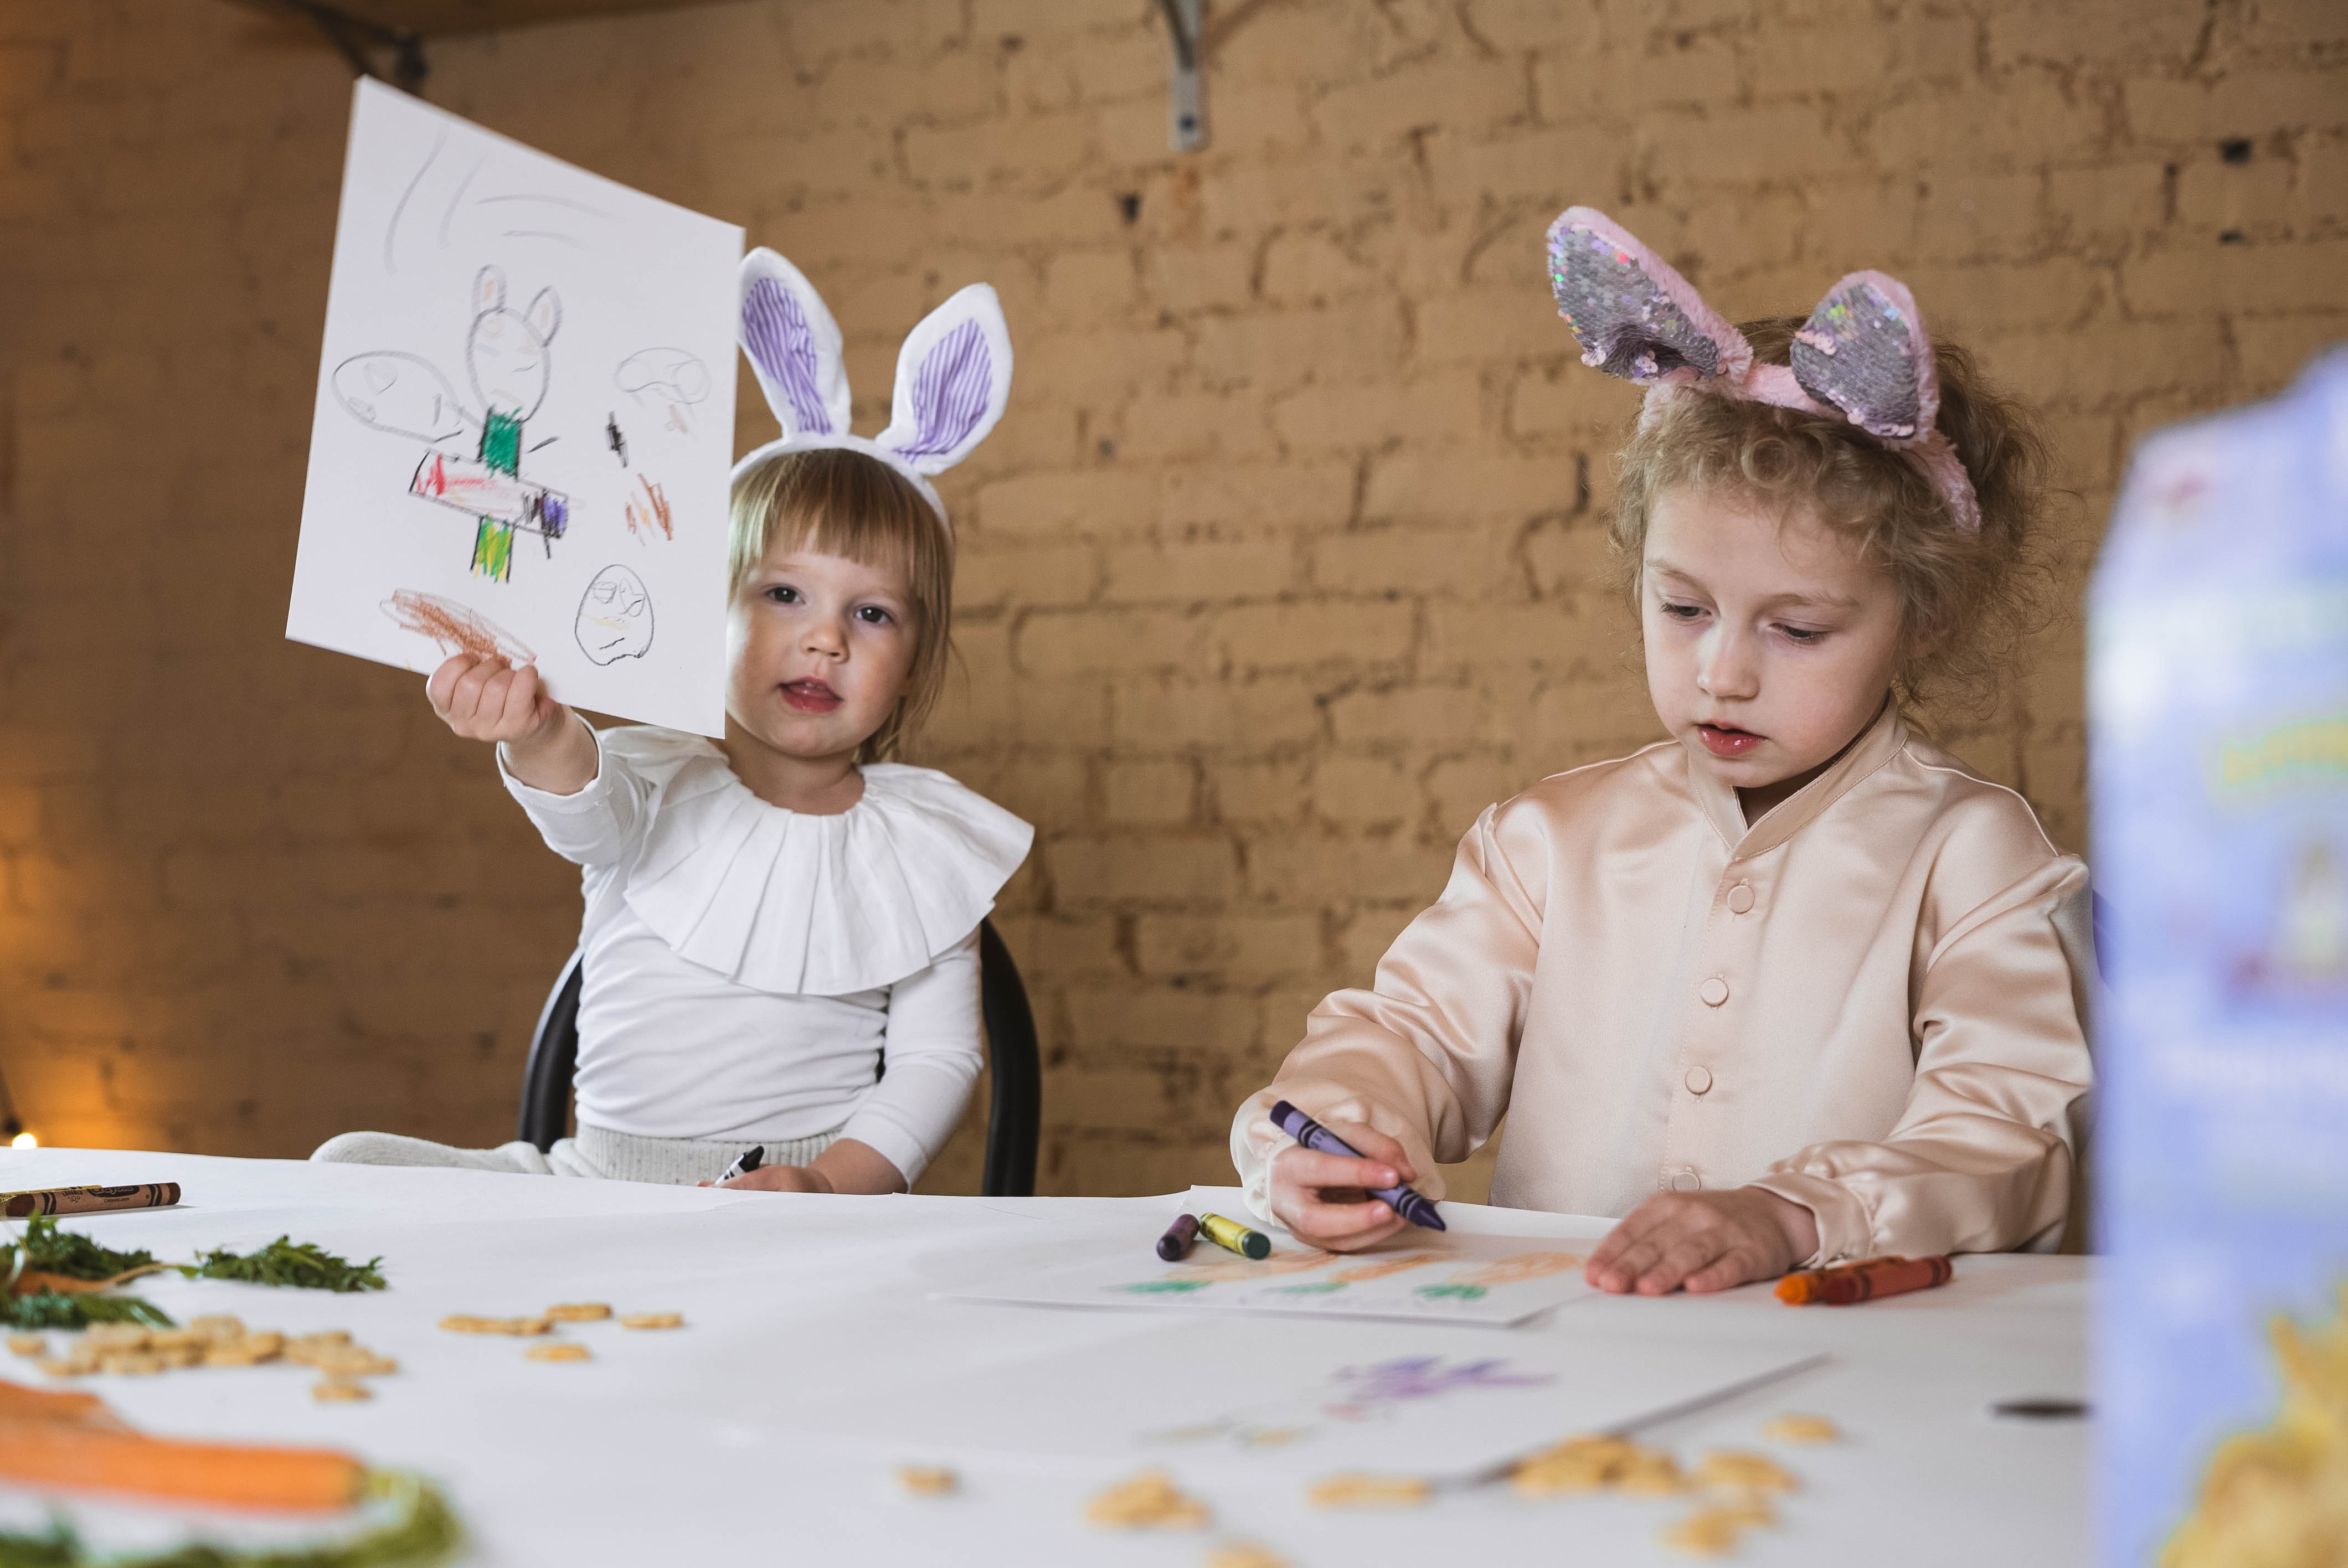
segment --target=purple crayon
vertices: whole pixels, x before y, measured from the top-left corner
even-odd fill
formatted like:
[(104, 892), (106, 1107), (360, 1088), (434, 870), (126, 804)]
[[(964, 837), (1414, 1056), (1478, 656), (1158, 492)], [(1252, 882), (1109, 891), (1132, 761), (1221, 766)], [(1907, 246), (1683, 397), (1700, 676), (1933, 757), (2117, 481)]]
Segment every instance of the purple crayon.
[[(1322, 1153), (1349, 1158), (1363, 1158), (1359, 1152), (1283, 1099), (1272, 1108), (1271, 1120), (1302, 1145)], [(1395, 1213), (1412, 1224), (1442, 1232), (1448, 1229), (1433, 1203), (1406, 1184), (1369, 1190), (1370, 1195), (1387, 1204)]]
[(1200, 1233), (1200, 1225), (1198, 1217), (1186, 1213), (1179, 1215), (1156, 1244), (1157, 1254), (1163, 1260), (1169, 1262), (1181, 1261), (1191, 1249)]

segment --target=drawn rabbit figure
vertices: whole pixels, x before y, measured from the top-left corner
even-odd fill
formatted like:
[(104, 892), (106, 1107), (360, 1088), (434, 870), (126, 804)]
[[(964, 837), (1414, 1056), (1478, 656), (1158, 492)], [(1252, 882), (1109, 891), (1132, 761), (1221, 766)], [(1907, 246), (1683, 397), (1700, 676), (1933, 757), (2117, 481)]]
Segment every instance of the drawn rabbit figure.
[(502, 582), (511, 577), (513, 535), (520, 528), (552, 541), (566, 531), (570, 507), (567, 497), (519, 479), (523, 429), (546, 398), (551, 371), (550, 343), (561, 323), (561, 302), (552, 288), (541, 289), (523, 313), (507, 308), (507, 282), (501, 270), (491, 264), (477, 274), (472, 292), (473, 316), (465, 348), (466, 370), (479, 412), (462, 399), (433, 364), (410, 353), (381, 351), (356, 355), (338, 366), (332, 380), (335, 395), (348, 412), (373, 428), (438, 444), (473, 427), (480, 433), (473, 463), (435, 449), (426, 454), (410, 482), (410, 494), (475, 514), (478, 519), (471, 565), (474, 573)]

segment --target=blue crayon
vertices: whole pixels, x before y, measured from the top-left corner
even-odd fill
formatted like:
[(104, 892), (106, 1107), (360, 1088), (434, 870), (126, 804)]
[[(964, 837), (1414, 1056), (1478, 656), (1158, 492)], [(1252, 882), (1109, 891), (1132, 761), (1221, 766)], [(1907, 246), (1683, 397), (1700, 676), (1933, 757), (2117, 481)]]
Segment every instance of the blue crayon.
[[(1349, 1158), (1363, 1158), (1359, 1152), (1283, 1099), (1273, 1105), (1270, 1118), (1287, 1134), (1303, 1145), (1321, 1153)], [(1370, 1195), (1387, 1204), (1396, 1214), (1415, 1225), (1442, 1232), (1448, 1229), (1432, 1203), (1406, 1184), (1370, 1190)]]

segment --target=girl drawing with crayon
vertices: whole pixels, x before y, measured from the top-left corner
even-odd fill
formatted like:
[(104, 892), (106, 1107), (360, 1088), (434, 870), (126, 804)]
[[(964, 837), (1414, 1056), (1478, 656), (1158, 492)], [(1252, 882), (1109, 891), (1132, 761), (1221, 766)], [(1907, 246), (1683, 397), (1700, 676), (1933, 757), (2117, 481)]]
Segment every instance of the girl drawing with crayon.
[[(1906, 289), (1878, 272), (1846, 277), (1809, 318), (1730, 325), (1643, 244), (1597, 212), (1574, 208), (1550, 230), (1551, 283), (1586, 363), (1648, 388), (1638, 427), (1622, 453), (1612, 536), (1640, 620), (1650, 695), (1669, 739), (1630, 756), (1551, 777), (1484, 813), (1461, 842), (1448, 886), (1392, 944), (1368, 989), (1328, 996), (1272, 1084), (1240, 1108), (1231, 1149), (1256, 1208), (1325, 1248), (1367, 1247), (1406, 1223), (1367, 1190), (1409, 1183), (1439, 1198), (1437, 1163), (1461, 1161), (1510, 1115), (1492, 1187), (1496, 1204), (1621, 1217), (1586, 1265), (1591, 1284), (1614, 1292), (1702, 1291), (1876, 1254), (2054, 1248), (2064, 1235), (2090, 1062), (2083, 1031), (2086, 869), (2046, 840), (2027, 804), (1928, 743), (1906, 717), (1921, 694), (1987, 683), (2020, 621), (2027, 553), (2043, 493), (2044, 448), (2024, 410), (1984, 386), (1963, 350), (1928, 338)], [(1329, 1126), (1360, 1158), (1298, 1146), (1269, 1117), (1282, 1100)]]
[(953, 535), (929, 477), (965, 456), (1000, 418), (1012, 369), (1007, 334), (992, 290), (965, 288), (919, 325), (901, 353), (891, 425), (876, 441), (851, 436), (840, 334), (814, 289), (781, 258), (760, 249), (744, 261), (740, 336), (785, 433), (734, 471), (726, 734), (717, 743), (650, 726), (595, 730), (549, 696), (532, 667), (460, 653), (429, 678), (432, 708), (458, 735), (497, 743), (500, 775), (551, 848), (583, 868), (577, 1134), (543, 1153), (526, 1142), (471, 1151), (382, 1132), (344, 1133), (315, 1152), (319, 1161), (440, 1165), (675, 1183), (710, 1182), (757, 1144), (767, 1162), (726, 1186), (873, 1193), (904, 1189), (956, 1125), (980, 1064), (978, 926), (1032, 840), (1030, 827), (940, 772), (888, 762), (938, 693), (948, 657)]

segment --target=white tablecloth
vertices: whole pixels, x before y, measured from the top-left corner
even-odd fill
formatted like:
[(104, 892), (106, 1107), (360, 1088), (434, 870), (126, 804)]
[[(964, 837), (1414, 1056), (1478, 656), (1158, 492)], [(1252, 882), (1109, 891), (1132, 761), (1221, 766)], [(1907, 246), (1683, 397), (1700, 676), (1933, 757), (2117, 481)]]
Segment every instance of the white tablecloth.
[[(168, 1278), (140, 1287), (175, 1317), (221, 1310), (287, 1331), (341, 1327), (402, 1364), (365, 1405), (316, 1405), (297, 1368), (83, 1379), (135, 1424), (158, 1433), (333, 1445), (442, 1481), (468, 1523), (478, 1565), (667, 1564), (778, 1553), (784, 1563), (1200, 1564), (1214, 1543), (1251, 1539), (1302, 1564), (1673, 1561), (1655, 1537), (1686, 1505), (1621, 1497), (1519, 1501), (1502, 1489), (1444, 1495), (1424, 1510), (1369, 1514), (1313, 1512), (1292, 1481), (1202, 1486), (1217, 1526), (1201, 1535), (1104, 1534), (1081, 1522), (1083, 1501), (1130, 1465), (967, 1460), (958, 1496), (925, 1501), (900, 1496), (887, 1460), (864, 1445), (827, 1442), (794, 1413), (1067, 1348), (1138, 1340), (1166, 1325), (1162, 1313), (1056, 1310), (930, 1299), (930, 1292), (1014, 1262), (1148, 1246), (1175, 1199), (859, 1198), (724, 1193), (550, 1178), (217, 1159), (160, 1153), (46, 1150), (0, 1153), (0, 1189), (179, 1180), (181, 1207), (66, 1221), (107, 1244), (178, 1259), (215, 1245), (252, 1249), (285, 1232), (360, 1260), (380, 1254), (391, 1289), (355, 1296)], [(1749, 1563), (2073, 1564), (2087, 1560), (2085, 1427), (1993, 1418), (1996, 1400), (2084, 1395), (2086, 1271), (2077, 1258), (1965, 1258), (1952, 1286), (1849, 1309), (1787, 1309), (1757, 1286), (1707, 1298), (1612, 1298), (1567, 1305), (1519, 1329), (1429, 1327), (1431, 1349), (1522, 1333), (1617, 1337), (1628, 1346), (1727, 1337), (1833, 1355), (1820, 1370), (1645, 1435), (1691, 1458), (1710, 1446), (1756, 1447), (1759, 1421), (1789, 1409), (1829, 1415), (1847, 1435), (1833, 1446), (1774, 1450), (1805, 1483), (1737, 1558)], [(519, 1315), (561, 1301), (607, 1301), (622, 1311), (682, 1310), (690, 1327), (675, 1334), (574, 1329), (597, 1358), (582, 1366), (525, 1362), (520, 1340), (439, 1332), (446, 1314)], [(69, 1510), (108, 1540), (166, 1539), (192, 1519), (217, 1539), (250, 1526), (72, 1501)], [(1492, 1222), (1526, 1234), (1589, 1235), (1593, 1225), (1491, 1212)], [(45, 1503), (19, 1492), (0, 1499), (0, 1517), (37, 1521)], [(6, 1376), (45, 1381), (22, 1362)]]

